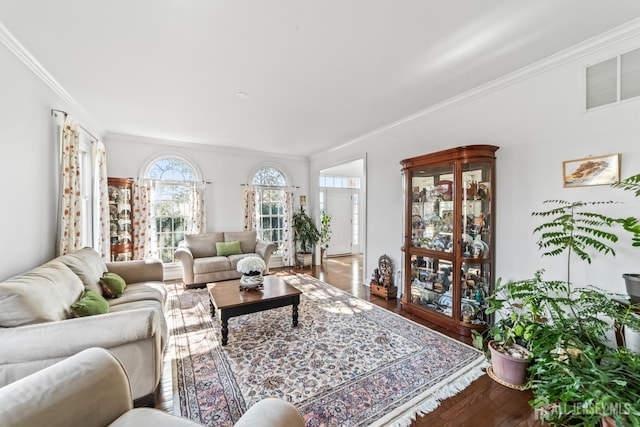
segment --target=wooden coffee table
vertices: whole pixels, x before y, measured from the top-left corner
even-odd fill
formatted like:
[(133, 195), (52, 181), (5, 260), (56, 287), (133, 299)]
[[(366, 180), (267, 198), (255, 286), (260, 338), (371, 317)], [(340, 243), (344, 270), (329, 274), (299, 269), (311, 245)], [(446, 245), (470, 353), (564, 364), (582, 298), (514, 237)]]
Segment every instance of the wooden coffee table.
[(298, 309), (301, 291), (286, 283), (278, 277), (273, 275), (266, 275), (264, 279), (264, 287), (260, 290), (240, 291), (240, 279), (206, 284), (209, 292), (212, 318), (216, 316), (216, 311), (220, 310), (222, 345), (226, 345), (228, 341), (228, 318), (270, 309), (292, 305), (292, 313), (293, 327), (298, 326)]

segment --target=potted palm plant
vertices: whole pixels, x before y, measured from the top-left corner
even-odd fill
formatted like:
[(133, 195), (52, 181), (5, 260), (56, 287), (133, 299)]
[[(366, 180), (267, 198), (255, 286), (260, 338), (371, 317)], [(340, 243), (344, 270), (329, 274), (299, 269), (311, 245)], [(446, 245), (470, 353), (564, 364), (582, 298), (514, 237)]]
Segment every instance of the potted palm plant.
[(293, 214), (292, 221), (292, 226), (294, 233), (294, 238), (296, 245), (296, 264), (301, 266), (312, 265), (312, 254), (313, 246), (319, 242), (320, 234), (315, 224), (305, 211), (303, 206), (301, 206), (300, 211)]

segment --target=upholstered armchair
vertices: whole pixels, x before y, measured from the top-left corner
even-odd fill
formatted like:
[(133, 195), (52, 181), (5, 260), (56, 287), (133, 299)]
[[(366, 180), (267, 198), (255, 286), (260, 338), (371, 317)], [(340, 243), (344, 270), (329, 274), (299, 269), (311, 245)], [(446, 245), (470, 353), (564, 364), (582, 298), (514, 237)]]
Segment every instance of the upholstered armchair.
[(193, 287), (199, 287), (209, 282), (213, 282), (240, 278), (242, 274), (236, 270), (238, 261), (249, 256), (259, 256), (264, 260), (268, 271), (270, 258), (276, 247), (273, 243), (257, 239), (257, 233), (253, 231), (244, 231), (242, 232), (213, 232), (198, 234), (186, 234), (175, 253), (175, 257), (182, 263), (184, 285), (188, 288)]

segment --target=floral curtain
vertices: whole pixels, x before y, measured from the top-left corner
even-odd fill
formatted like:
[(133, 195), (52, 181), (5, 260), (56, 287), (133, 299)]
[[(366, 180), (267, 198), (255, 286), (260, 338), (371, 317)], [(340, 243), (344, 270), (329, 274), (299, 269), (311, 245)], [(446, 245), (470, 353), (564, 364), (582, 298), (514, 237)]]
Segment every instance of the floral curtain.
[(205, 217), (205, 211), (204, 184), (195, 182), (190, 184), (189, 193), (190, 194), (189, 201), (189, 211), (191, 215), (189, 222), (187, 225), (187, 232), (197, 234), (202, 233), (206, 230)]
[(284, 217), (283, 237), (282, 248), (282, 262), (283, 266), (293, 266), (295, 262), (295, 253), (292, 224), (292, 218), (294, 210), (293, 202), (294, 200), (294, 190), (287, 189), (284, 193), (285, 194)]
[(256, 200), (256, 195), (257, 187), (253, 185), (246, 185), (244, 192), (244, 231), (252, 231), (257, 229)]
[(106, 150), (104, 144), (99, 140), (96, 145), (95, 167), (96, 175), (96, 185), (98, 197), (97, 208), (98, 206), (98, 229), (96, 239), (97, 243), (96, 248), (106, 262), (110, 259), (110, 236), (109, 209), (108, 182), (106, 164)]
[(154, 207), (154, 197), (155, 191), (152, 182), (145, 180), (136, 180), (133, 185), (133, 260), (144, 260), (152, 258), (158, 258), (158, 254), (156, 238), (156, 229)]
[(82, 224), (81, 219), (81, 191), (79, 153), (79, 139), (76, 124), (67, 116), (63, 126), (61, 142), (60, 185), (58, 231), (56, 251), (57, 256), (66, 254), (80, 248), (82, 244), (81, 237)]

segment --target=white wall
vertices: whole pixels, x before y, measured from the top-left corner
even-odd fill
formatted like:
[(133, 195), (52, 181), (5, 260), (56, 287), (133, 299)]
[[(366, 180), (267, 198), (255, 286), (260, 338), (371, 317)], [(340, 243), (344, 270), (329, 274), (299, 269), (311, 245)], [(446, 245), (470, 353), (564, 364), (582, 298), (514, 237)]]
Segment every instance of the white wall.
[(0, 247), (0, 280), (20, 273), (52, 258), (55, 252), (57, 182), (55, 181), (58, 153), (55, 134), (56, 128), (54, 119), (51, 115), (51, 108), (69, 110), (67, 105), (4, 46), (0, 43), (0, 91), (1, 95), (0, 106), (0, 142), (2, 149), (0, 160), (0, 174), (2, 207), (0, 213), (3, 243)]
[[(107, 168), (109, 177), (139, 177), (152, 159), (164, 155), (177, 155), (185, 158), (198, 167), (204, 180), (212, 183), (206, 186), (206, 227), (208, 231), (238, 231), (243, 229), (243, 188), (241, 184), (249, 183), (255, 172), (261, 166), (275, 166), (284, 172), (295, 186), (299, 186), (296, 195), (308, 195), (309, 181), (307, 158), (278, 155), (259, 152), (224, 149), (195, 144), (178, 144), (165, 141), (120, 136), (114, 137), (106, 136), (105, 143), (107, 150)], [(296, 197), (295, 204), (299, 205), (299, 197)]]
[[(498, 151), (496, 192), (497, 211), (495, 215), (497, 244), (496, 255), (497, 276), (506, 280), (528, 278), (539, 268), (546, 268), (548, 278), (564, 279), (564, 258), (541, 258), (532, 231), (536, 223), (530, 213), (544, 208), (542, 201), (550, 199), (581, 200), (619, 200), (627, 202), (610, 209), (610, 214), (640, 217), (640, 201), (625, 192), (607, 187), (562, 188), (562, 160), (620, 152), (622, 161), (621, 172), (623, 178), (640, 172), (640, 99), (586, 113), (584, 109), (583, 69), (586, 64), (594, 63), (640, 46), (640, 36), (636, 36), (504, 87), (490, 91), (460, 104), (371, 135), (341, 149), (313, 156), (311, 160), (311, 177), (316, 176), (319, 170), (363, 152), (367, 153), (367, 215), (366, 278), (371, 274), (379, 256), (387, 253), (401, 269), (402, 222), (403, 200), (400, 161), (406, 158), (456, 146), (475, 144), (490, 144), (500, 146)], [(615, 260), (596, 255), (592, 266), (576, 265), (573, 282), (598, 285), (616, 292), (624, 292), (623, 273), (638, 272), (638, 248), (634, 252), (627, 237), (619, 244)]]

